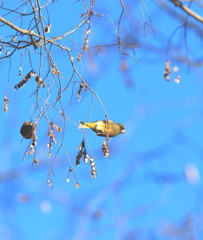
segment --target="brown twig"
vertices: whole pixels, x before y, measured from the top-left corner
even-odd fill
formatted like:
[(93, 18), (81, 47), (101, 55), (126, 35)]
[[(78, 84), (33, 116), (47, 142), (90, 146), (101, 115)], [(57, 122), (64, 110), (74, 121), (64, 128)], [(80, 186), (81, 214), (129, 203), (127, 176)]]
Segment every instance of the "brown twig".
[(181, 9), (189, 15), (198, 21), (202, 23), (203, 23), (203, 18), (202, 16), (198, 14), (194, 11), (189, 8), (180, 1), (178, 0), (170, 0), (173, 4)]

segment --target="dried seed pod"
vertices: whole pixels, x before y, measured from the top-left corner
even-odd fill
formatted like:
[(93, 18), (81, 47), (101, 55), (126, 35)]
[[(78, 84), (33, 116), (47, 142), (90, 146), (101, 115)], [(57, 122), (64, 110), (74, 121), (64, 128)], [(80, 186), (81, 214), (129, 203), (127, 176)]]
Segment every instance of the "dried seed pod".
[(55, 75), (59, 75), (60, 73), (54, 65), (54, 67), (52, 71), (53, 74)]
[(27, 121), (25, 122), (24, 122), (20, 130), (21, 135), (25, 138), (28, 139), (35, 138), (35, 128), (34, 123), (30, 122), (31, 121)]
[(84, 162), (87, 163), (89, 159), (89, 157), (85, 151), (84, 152), (83, 154), (84, 158)]
[(46, 87), (46, 85), (43, 81), (41, 77), (40, 79), (40, 76), (37, 75), (35, 79), (35, 81), (39, 84), (37, 85), (44, 87), (42, 88)]
[(92, 178), (96, 178), (97, 174), (96, 167), (96, 165), (94, 161), (94, 157), (90, 157), (89, 161), (91, 166), (91, 172)]
[(82, 57), (82, 55), (81, 54), (77, 56), (77, 60), (80, 61)]
[(32, 144), (31, 144), (33, 148), (37, 146), (37, 143), (35, 138), (34, 137)]
[(36, 164), (38, 164), (39, 163), (38, 159), (34, 158), (33, 162)]
[(19, 68), (19, 74), (18, 74), (21, 78), (22, 74), (22, 70), (23, 70), (21, 66)]
[(14, 87), (16, 90), (21, 88), (22, 87), (30, 80), (32, 76), (36, 76), (36, 73), (35, 72), (31, 70), (24, 78), (23, 80), (14, 86)]
[(171, 72), (170, 63), (171, 62), (167, 61), (166, 60), (165, 65), (164, 77), (168, 82), (170, 79), (170, 74)]
[(96, 170), (92, 170), (91, 173), (93, 175), (97, 175), (97, 174)]
[(79, 89), (77, 93), (78, 101), (79, 103), (81, 100), (81, 94), (83, 87), (83, 83), (81, 81)]
[(77, 159), (76, 162), (76, 166), (79, 166), (80, 164), (80, 159)]
[(180, 82), (180, 76), (176, 76), (176, 78), (174, 80), (175, 83), (179, 84)]
[(51, 142), (47, 144), (47, 148), (51, 149), (52, 147), (52, 143)]
[(109, 157), (110, 154), (107, 152), (105, 152), (104, 155), (104, 157)]
[(92, 156), (89, 160), (90, 165), (92, 165), (93, 164), (94, 166), (94, 158)]
[(78, 150), (81, 151), (83, 147), (82, 147), (81, 143), (78, 147)]
[(84, 39), (85, 41), (82, 49), (85, 51), (89, 50), (88, 49), (88, 45), (89, 41), (88, 36)]
[(84, 81), (83, 86), (83, 87), (86, 92), (89, 88), (88, 84), (85, 82)]
[(6, 95), (4, 98), (4, 102), (7, 103), (10, 101), (8, 99)]
[(104, 157), (109, 157), (110, 153), (109, 155), (110, 152), (108, 144), (108, 140), (107, 140), (103, 142), (102, 147), (102, 151), (104, 155)]
[(87, 154), (85, 145), (84, 138), (83, 140), (79, 146), (78, 145), (78, 150), (79, 150), (77, 155), (76, 158), (76, 166), (79, 166), (80, 164), (80, 160), (83, 156), (84, 158), (85, 163), (87, 160), (88, 162), (88, 158), (89, 158)]
[(48, 33), (50, 32), (51, 24), (48, 24), (44, 29), (45, 32)]
[(29, 153), (30, 155), (34, 154), (35, 150), (34, 148), (30, 148), (30, 152)]
[(59, 132), (63, 131), (62, 130), (62, 128), (56, 125), (51, 122), (49, 123), (52, 129), (54, 128)]
[(96, 166), (95, 165), (95, 163), (93, 159), (90, 159), (90, 162), (89, 162), (92, 167)]
[(92, 165), (92, 170), (96, 170), (96, 165), (94, 165), (93, 167)]
[(14, 42), (15, 41), (17, 37), (15, 36), (14, 36), (11, 41)]
[(174, 68), (173, 66), (173, 71), (176, 72), (178, 72), (178, 67), (176, 65)]
[(49, 125), (50, 129), (48, 130), (48, 134), (47, 134), (49, 137), (49, 144), (48, 142), (47, 146), (49, 150), (48, 154), (49, 158), (51, 155), (52, 143), (57, 143), (57, 141), (55, 137), (54, 132), (53, 133), (54, 128), (59, 132), (63, 131), (61, 130), (63, 129), (59, 127), (51, 122), (49, 122)]
[(53, 187), (53, 183), (52, 183), (51, 179), (47, 179), (47, 184), (50, 185), (48, 186), (52, 188)]
[(7, 112), (8, 110), (8, 103), (9, 101), (6, 95), (4, 98), (4, 112)]

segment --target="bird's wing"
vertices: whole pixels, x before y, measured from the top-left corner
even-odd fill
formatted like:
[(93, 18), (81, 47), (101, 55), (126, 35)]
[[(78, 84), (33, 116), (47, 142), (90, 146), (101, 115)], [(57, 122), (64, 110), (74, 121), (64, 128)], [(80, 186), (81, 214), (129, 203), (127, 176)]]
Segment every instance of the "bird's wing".
[(91, 123), (96, 123), (101, 122), (106, 123), (107, 121), (113, 123), (113, 121), (109, 120), (97, 120), (99, 121), (95, 121)]

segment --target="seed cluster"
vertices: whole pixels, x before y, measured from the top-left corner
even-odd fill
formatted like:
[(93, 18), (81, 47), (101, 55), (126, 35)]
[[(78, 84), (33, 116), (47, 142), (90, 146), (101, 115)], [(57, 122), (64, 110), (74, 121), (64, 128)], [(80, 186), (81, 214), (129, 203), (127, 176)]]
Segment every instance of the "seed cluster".
[(86, 91), (88, 90), (88, 84), (85, 82), (80, 82), (80, 86), (78, 92), (77, 91), (78, 102), (80, 102), (82, 97), (81, 96), (81, 95), (83, 88), (85, 92)]
[[(171, 62), (167, 61), (165, 63), (164, 78), (168, 81), (170, 81), (171, 70), (170, 63)], [(173, 72), (177, 73), (175, 78), (174, 81), (175, 83), (179, 84), (180, 82), (180, 76), (178, 74), (178, 69), (179, 71), (178, 67), (174, 66), (176, 67), (173, 67)]]
[(170, 80), (170, 76), (171, 70), (169, 61), (166, 61), (165, 64), (164, 78), (168, 81)]
[(89, 37), (89, 33), (91, 32), (90, 28), (90, 24), (89, 27), (87, 31), (85, 32), (85, 36), (83, 48), (81, 48), (85, 51), (89, 50), (88, 49)]
[(80, 165), (80, 161), (83, 156), (83, 159), (86, 164), (87, 163), (89, 159), (89, 155), (88, 157), (85, 144), (84, 138), (83, 140), (79, 146), (78, 145), (78, 150), (79, 150), (77, 155), (76, 158), (76, 166), (79, 166)]
[(57, 143), (57, 141), (54, 134), (54, 129), (55, 129), (59, 132), (63, 131), (61, 130), (63, 129), (53, 123), (51, 121), (49, 124), (50, 127), (48, 131), (48, 134), (47, 134), (49, 138), (49, 144), (48, 142), (47, 146), (49, 150), (48, 153), (48, 157), (52, 156), (51, 155), (52, 145), (53, 143)]
[(83, 140), (79, 146), (78, 147), (79, 152), (78, 153), (76, 157), (76, 166), (79, 166), (80, 165), (80, 161), (83, 156), (84, 163), (88, 163), (88, 160), (91, 166), (91, 172), (92, 178), (96, 178), (97, 173), (96, 170), (96, 165), (94, 161), (94, 157), (92, 155), (89, 159), (89, 155), (88, 157), (87, 152), (84, 139)]
[[(37, 144), (36, 140), (37, 138), (35, 135), (32, 139), (32, 143), (30, 145), (30, 152), (28, 153), (33, 154), (35, 153), (35, 151)], [(36, 162), (36, 160), (33, 161)]]
[(70, 173), (73, 173), (76, 183), (75, 181), (75, 187), (78, 188), (80, 187), (80, 184), (79, 184), (77, 179), (75, 175), (74, 168), (73, 170), (72, 166), (70, 166), (68, 171), (68, 175), (66, 179), (66, 182), (70, 182)]
[(44, 88), (45, 86), (46, 88), (46, 85), (40, 77), (40, 76), (35, 73), (35, 72), (31, 70), (23, 79), (23, 80), (19, 82), (19, 83), (14, 86), (14, 90), (15, 88), (16, 90), (21, 88), (30, 80), (32, 76), (36, 77), (35, 80), (38, 84), (40, 86)]
[(4, 112), (7, 112), (8, 110), (8, 104), (9, 100), (6, 95), (4, 98)]
[(110, 153), (108, 142), (108, 139), (107, 139), (103, 142), (102, 146), (102, 150), (104, 157), (109, 157)]
[(92, 178), (96, 178), (97, 174), (96, 169), (96, 165), (94, 161), (94, 157), (92, 157), (90, 158), (91, 172)]

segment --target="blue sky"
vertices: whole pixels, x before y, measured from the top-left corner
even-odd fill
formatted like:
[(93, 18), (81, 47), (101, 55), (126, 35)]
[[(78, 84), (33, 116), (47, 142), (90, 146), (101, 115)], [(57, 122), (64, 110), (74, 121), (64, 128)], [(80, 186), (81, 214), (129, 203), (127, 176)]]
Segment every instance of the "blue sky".
[[(32, 157), (28, 156), (25, 161), (21, 161), (29, 141), (22, 140), (19, 130), (23, 122), (33, 118), (33, 107), (35, 96), (29, 97), (37, 85), (33, 82), (29, 82), (20, 90), (14, 91), (13, 86), (21, 80), (18, 76), (20, 63), (19, 55), (13, 56), (9, 92), (9, 111), (2, 114), (0, 127), (2, 154), (0, 165), (0, 232), (1, 240), (29, 240), (40, 239), (47, 240), (66, 239), (70, 240), (103, 239), (137, 239), (175, 239), (177, 230), (188, 228), (188, 236), (192, 233), (196, 240), (202, 239), (202, 230), (199, 225), (202, 219), (202, 178), (203, 121), (202, 92), (202, 67), (191, 68), (189, 72), (187, 66), (174, 61), (170, 62), (172, 67), (177, 66), (181, 77), (180, 85), (174, 82), (175, 72), (168, 83), (163, 77), (167, 40), (179, 23), (164, 15), (157, 15), (158, 8), (152, 2), (148, 7), (156, 33), (156, 37), (148, 29), (144, 40), (144, 32), (134, 32), (137, 18), (141, 22), (139, 5), (129, 13), (129, 22), (124, 20), (123, 27), (127, 33), (132, 29), (132, 36), (140, 39), (141, 46), (137, 48), (135, 57), (138, 63), (119, 55), (117, 48), (106, 48), (96, 57), (92, 54), (92, 61), (86, 56), (78, 68), (87, 81), (100, 98), (111, 120), (125, 124), (127, 134), (118, 136), (110, 140), (110, 158), (103, 158), (101, 149), (103, 140), (90, 131), (86, 134), (89, 144), (88, 153), (94, 155), (98, 175), (96, 179), (92, 179), (90, 165), (81, 162), (80, 166), (75, 167), (75, 158), (84, 133), (72, 124), (67, 121), (64, 144), (75, 169), (80, 188), (74, 188), (75, 181), (72, 174), (69, 183), (66, 182), (69, 166), (67, 157), (63, 149), (58, 155), (54, 165), (53, 190), (46, 184), (48, 171), (52, 158), (47, 157), (47, 125), (43, 118), (37, 130), (38, 142), (37, 151), (38, 165), (32, 166)], [(50, 36), (71, 28), (78, 22), (78, 17), (82, 10), (80, 2), (74, 4), (70, 14), (66, 5), (59, 1), (50, 8), (52, 29)], [(90, 92), (82, 93), (81, 103), (77, 101), (76, 88), (70, 105), (71, 89), (64, 94), (63, 103), (68, 117), (76, 123), (80, 120), (86, 121), (90, 110), (91, 96)], [(95, 44), (115, 42), (115, 35), (108, 20), (106, 7), (98, 5), (96, 9), (104, 15), (105, 22), (98, 18), (93, 21), (90, 43)], [(54, 49), (53, 55), (60, 70), (70, 78), (71, 68), (65, 52)], [(8, 70), (8, 61), (1, 64), (1, 95), (3, 100), (7, 86)], [(187, 42), (197, 57), (201, 56), (202, 44), (192, 32)], [(94, 97), (91, 116), (91, 121), (104, 119), (104, 115), (98, 101)], [(125, 60), (129, 66), (129, 76), (133, 83), (131, 87), (125, 86), (126, 75), (119, 71), (120, 60)], [(63, 127), (63, 119), (52, 109), (48, 116), (56, 124)], [(181, 41), (181, 31), (173, 40), (184, 55), (185, 48)], [(117, 9), (112, 14), (112, 19), (116, 22), (120, 8), (116, 4), (110, 7)], [(152, 44), (163, 50), (161, 52), (152, 52), (146, 47)], [(23, 58), (23, 77), (31, 69)], [(79, 45), (84, 28), (75, 35)], [(41, 89), (39, 94), (46, 95), (46, 89)], [(59, 132), (56, 136), (60, 142), (61, 136)], [(56, 145), (52, 151), (58, 150)], [(167, 23), (168, 31), (164, 30)], [(190, 228), (189, 221), (194, 226)], [(63, 40), (67, 44), (72, 42)], [(39, 62), (35, 62), (36, 69)], [(43, 71), (46, 72), (46, 63)]]

